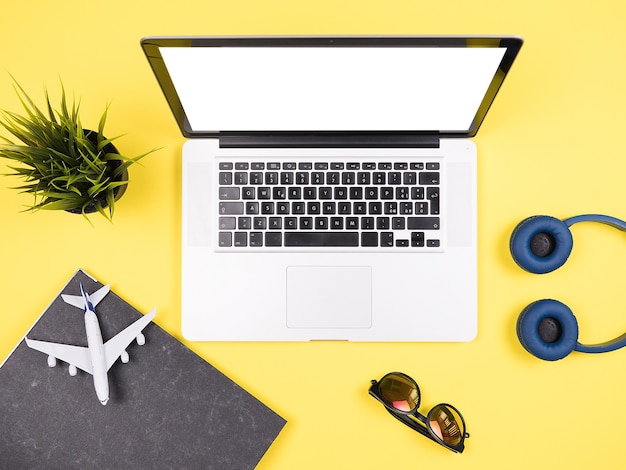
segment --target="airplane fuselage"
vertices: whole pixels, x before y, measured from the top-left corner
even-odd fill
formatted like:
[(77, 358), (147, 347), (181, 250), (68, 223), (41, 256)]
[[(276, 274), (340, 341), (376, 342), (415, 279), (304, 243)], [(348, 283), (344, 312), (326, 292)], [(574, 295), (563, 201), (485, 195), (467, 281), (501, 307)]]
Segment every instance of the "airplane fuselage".
[(88, 346), (93, 369), (93, 379), (95, 391), (100, 402), (104, 405), (109, 401), (109, 387), (103, 341), (99, 323), (96, 315), (94, 311), (87, 308), (84, 317)]

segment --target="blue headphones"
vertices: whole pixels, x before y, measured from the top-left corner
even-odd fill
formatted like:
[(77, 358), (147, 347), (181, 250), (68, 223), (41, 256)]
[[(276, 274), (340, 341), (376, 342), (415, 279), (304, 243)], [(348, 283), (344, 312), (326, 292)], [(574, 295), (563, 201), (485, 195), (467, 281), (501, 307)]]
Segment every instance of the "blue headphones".
[[(539, 358), (551, 361), (562, 359), (574, 350), (589, 353), (600, 353), (612, 351), (626, 346), (626, 334), (605, 343), (586, 346), (578, 342), (578, 324), (571, 310), (563, 303), (550, 299), (543, 299), (530, 304), (521, 313), (517, 322), (517, 335), (524, 348), (529, 352)], [(554, 271), (565, 263), (571, 252), (573, 245), (573, 239), (569, 227), (575, 223), (589, 221), (603, 223), (626, 232), (626, 222), (609, 216), (592, 214), (573, 217), (561, 220), (548, 216), (532, 216), (520, 222), (511, 235), (510, 250), (514, 260), (523, 269), (531, 273), (542, 274)]]

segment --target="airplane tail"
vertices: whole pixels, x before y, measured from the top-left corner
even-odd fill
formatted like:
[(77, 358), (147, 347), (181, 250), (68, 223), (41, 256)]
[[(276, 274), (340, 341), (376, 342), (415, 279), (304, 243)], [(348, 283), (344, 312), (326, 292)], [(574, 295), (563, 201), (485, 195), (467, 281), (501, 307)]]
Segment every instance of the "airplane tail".
[[(104, 286), (95, 292), (89, 295), (85, 295), (88, 301), (90, 301), (94, 308), (106, 295), (107, 295), (110, 289), (110, 284)], [(86, 309), (85, 296), (78, 296), (62, 294), (61, 297), (65, 302), (82, 310)], [(82, 284), (81, 289), (82, 291)]]

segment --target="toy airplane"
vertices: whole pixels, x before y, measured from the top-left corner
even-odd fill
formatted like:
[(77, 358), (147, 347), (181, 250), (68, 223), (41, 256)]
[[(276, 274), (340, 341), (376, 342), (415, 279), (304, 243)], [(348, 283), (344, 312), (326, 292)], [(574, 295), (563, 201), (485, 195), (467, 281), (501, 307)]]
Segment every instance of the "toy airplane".
[(55, 367), (57, 358), (69, 364), (69, 375), (75, 376), (78, 368), (92, 375), (96, 394), (100, 402), (105, 406), (109, 399), (109, 386), (107, 372), (119, 356), (124, 364), (130, 360), (125, 348), (136, 338), (137, 344), (141, 345), (145, 344), (145, 337), (141, 332), (150, 322), (156, 314), (156, 309), (145, 315), (104, 343), (95, 310), (95, 306), (106, 296), (110, 289), (110, 285), (106, 285), (90, 295), (86, 293), (81, 282), (81, 296), (62, 295), (62, 299), (67, 303), (84, 310), (84, 317), (88, 346), (84, 347), (34, 340), (25, 338), (28, 346), (43, 353), (48, 354), (48, 366)]

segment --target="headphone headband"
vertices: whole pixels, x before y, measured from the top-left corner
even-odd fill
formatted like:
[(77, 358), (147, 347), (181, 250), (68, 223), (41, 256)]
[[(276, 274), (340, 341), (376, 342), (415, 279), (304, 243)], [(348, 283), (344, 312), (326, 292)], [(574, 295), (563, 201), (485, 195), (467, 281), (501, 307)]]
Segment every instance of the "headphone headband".
[(575, 223), (584, 222), (596, 222), (605, 224), (613, 227), (622, 231), (626, 231), (626, 222), (620, 219), (614, 217), (598, 214), (586, 214), (572, 217), (562, 220), (569, 227)]

